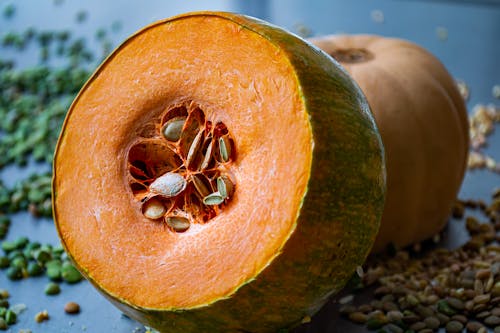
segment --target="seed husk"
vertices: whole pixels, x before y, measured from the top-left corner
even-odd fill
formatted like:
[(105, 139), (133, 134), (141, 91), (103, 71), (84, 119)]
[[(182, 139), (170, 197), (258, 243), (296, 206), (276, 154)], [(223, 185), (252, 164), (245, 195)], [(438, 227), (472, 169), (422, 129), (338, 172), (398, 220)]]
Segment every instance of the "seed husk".
[(169, 141), (175, 142), (179, 140), (185, 123), (187, 118), (185, 117), (175, 117), (166, 122), (162, 129), (162, 133), (163, 137)]
[(166, 209), (162, 202), (158, 199), (154, 197), (144, 202), (142, 208), (143, 214), (146, 218), (153, 219), (158, 219), (162, 217), (166, 212)]
[(69, 302), (65, 304), (64, 311), (69, 314), (76, 314), (80, 312), (80, 307), (78, 303), (74, 302)]
[(202, 162), (200, 166), (200, 170), (205, 170), (209, 165), (212, 159), (213, 155), (213, 146), (214, 148), (213, 140), (211, 140), (208, 146), (204, 157)]
[(203, 203), (206, 205), (218, 205), (223, 203), (224, 202), (224, 198), (219, 192), (215, 192), (208, 195), (203, 198)]
[(222, 162), (228, 162), (231, 158), (231, 152), (232, 154), (231, 148), (231, 144), (229, 139), (227, 135), (225, 135), (220, 137), (218, 141), (219, 145), (219, 149), (220, 157)]
[(174, 197), (181, 193), (186, 187), (187, 183), (185, 179), (180, 174), (172, 172), (167, 172), (161, 176), (156, 179), (149, 187), (149, 191), (156, 194), (161, 195), (168, 198), (170, 197)]
[(231, 196), (233, 191), (233, 184), (229, 178), (229, 177), (223, 175), (217, 178), (217, 187), (218, 191), (223, 198), (227, 198)]
[(191, 179), (195, 188), (202, 198), (203, 198), (210, 194), (210, 191), (202, 180), (200, 175), (192, 175)]
[(188, 219), (180, 216), (167, 216), (165, 220), (167, 225), (177, 232), (183, 232), (189, 229), (190, 225), (190, 223)]
[(204, 129), (201, 129), (197, 134), (193, 140), (189, 149), (186, 159), (186, 165), (189, 169), (191, 167), (193, 162), (195, 161), (199, 151), (203, 142)]

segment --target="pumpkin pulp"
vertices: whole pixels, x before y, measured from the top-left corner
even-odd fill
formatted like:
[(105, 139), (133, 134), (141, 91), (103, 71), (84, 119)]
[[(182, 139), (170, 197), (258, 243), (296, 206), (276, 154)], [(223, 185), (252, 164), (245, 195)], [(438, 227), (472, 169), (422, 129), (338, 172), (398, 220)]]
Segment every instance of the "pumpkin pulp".
[[(150, 309), (185, 309), (199, 307), (229, 296), (241, 286), (251, 280), (273, 260), (293, 231), (309, 179), (313, 142), (311, 129), (294, 71), (287, 58), (279, 49), (254, 32), (223, 18), (199, 16), (184, 20), (173, 20), (147, 27), (147, 34), (138, 34), (131, 38), (99, 68), (72, 106), (59, 142), (55, 162), (55, 214), (60, 235), (64, 245), (85, 275), (107, 293), (123, 302)], [(155, 140), (159, 138), (158, 125), (166, 111), (179, 104), (188, 105), (193, 102), (197, 104), (212, 124), (223, 122), (231, 134), (237, 155), (223, 171), (230, 174), (236, 185), (231, 198), (211, 220), (194, 223), (183, 233), (175, 232), (162, 222), (146, 218), (130, 180), (130, 151), (139, 140)], [(72, 163), (72, 157), (89, 163)], [(254, 50), (260, 50), (259, 57), (255, 57)], [(97, 139), (89, 142), (89, 135)]]

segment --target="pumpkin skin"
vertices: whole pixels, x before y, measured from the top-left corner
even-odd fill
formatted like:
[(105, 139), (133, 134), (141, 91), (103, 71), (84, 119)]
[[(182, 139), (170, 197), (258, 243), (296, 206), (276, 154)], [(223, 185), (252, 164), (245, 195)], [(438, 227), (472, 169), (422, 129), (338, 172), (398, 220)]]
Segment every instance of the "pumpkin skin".
[(402, 247), (430, 238), (441, 230), (446, 223), (464, 176), (469, 144), (467, 110), (453, 79), (439, 60), (424, 49), (408, 41), (371, 35), (331, 35), (311, 39), (310, 41), (338, 60), (360, 86), (370, 105), (383, 140), (386, 154), (387, 178), (387, 197), (379, 233), (372, 252), (382, 251), (390, 244)]
[[(102, 64), (82, 89), (69, 110), (56, 150), (53, 182), (54, 218), (63, 246), (83, 275), (107, 298), (129, 316), (162, 332), (271, 332), (300, 323), (301, 319), (317, 312), (330, 296), (342, 288), (357, 266), (363, 263), (375, 239), (385, 197), (385, 169), (382, 143), (364, 96), (354, 82), (331, 58), (297, 37), (259, 20), (230, 13), (200, 12), (178, 16), (152, 24), (129, 38)], [(176, 234), (161, 222), (149, 220), (142, 215), (140, 204), (131, 192), (126, 167), (131, 144), (140, 136), (153, 131), (146, 124), (160, 118), (166, 106), (181, 103), (186, 99), (197, 103), (213, 123), (221, 119), (232, 134), (237, 155), (227, 168), (235, 179), (235, 189), (230, 202), (212, 220)]]

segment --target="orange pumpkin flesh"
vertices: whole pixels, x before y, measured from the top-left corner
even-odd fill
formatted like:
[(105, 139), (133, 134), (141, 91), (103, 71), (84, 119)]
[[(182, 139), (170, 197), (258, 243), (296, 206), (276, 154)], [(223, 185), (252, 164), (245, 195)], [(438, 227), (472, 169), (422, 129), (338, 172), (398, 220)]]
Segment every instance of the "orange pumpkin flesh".
[[(385, 177), (381, 142), (362, 95), (349, 78), (327, 57), (299, 39), (260, 21), (228, 13), (192, 13), (156, 23), (133, 35), (109, 57), (86, 84), (70, 109), (57, 148), (54, 167), (54, 215), (59, 234), (66, 250), (85, 276), (108, 298), (130, 316), (164, 332), (212, 332), (235, 331), (270, 332), (299, 322), (303, 316), (314, 314), (332, 293), (340, 289), (358, 265), (363, 262), (375, 237), (384, 197)], [(166, 113), (180, 105), (188, 109), (199, 107), (210, 124), (224, 123), (234, 142), (235, 155), (231, 163), (222, 163), (219, 168), (234, 181), (233, 195), (202, 224), (194, 218), (187, 231), (175, 232), (161, 221), (146, 218), (135, 187), (131, 185), (130, 155), (138, 140), (148, 141), (162, 140), (159, 130)], [(151, 148), (146, 154), (133, 152), (133, 156), (161, 156), (161, 149)], [(187, 177), (195, 172), (186, 168), (182, 173)], [(328, 88), (318, 92), (319, 80)]]
[(452, 78), (438, 59), (417, 45), (403, 40), (369, 35), (333, 35), (310, 39), (313, 43), (338, 60), (352, 76), (366, 96), (372, 110), (384, 143), (387, 161), (387, 198), (380, 229), (373, 251), (380, 251), (391, 243), (400, 247), (430, 238), (441, 230), (446, 222), (464, 177), (468, 148), (468, 124), (466, 108)]

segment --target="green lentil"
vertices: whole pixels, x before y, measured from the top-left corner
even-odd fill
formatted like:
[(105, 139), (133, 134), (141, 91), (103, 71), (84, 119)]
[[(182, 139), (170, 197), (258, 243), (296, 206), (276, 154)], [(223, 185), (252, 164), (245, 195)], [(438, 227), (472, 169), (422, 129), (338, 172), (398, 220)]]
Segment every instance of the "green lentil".
[(52, 282), (48, 284), (47, 284), (44, 291), (46, 295), (56, 295), (60, 293), (60, 288), (59, 284)]
[(27, 266), (27, 262), (25, 258), (20, 256), (18, 256), (13, 259), (10, 264), (11, 267), (16, 267), (22, 269), (26, 268)]
[(8, 328), (8, 326), (4, 318), (2, 317), (0, 317), (0, 330), (7, 330)]
[(0, 256), (0, 267), (1, 269), (9, 267), (10, 263), (10, 261), (8, 257), (4, 256)]
[(63, 264), (61, 272), (61, 275), (64, 281), (71, 284), (75, 283), (80, 282), (83, 278), (81, 274), (71, 263), (67, 262)]
[(6, 312), (5, 316), (5, 320), (8, 325), (11, 325), (16, 323), (17, 321), (17, 316), (15, 312), (9, 309)]
[(61, 267), (60, 265), (54, 265), (56, 264), (46, 267), (46, 274), (48, 278), (54, 281), (58, 281), (61, 280), (62, 276)]
[(19, 280), (23, 278), (23, 273), (22, 268), (14, 266), (10, 266), (7, 270), (6, 273), (7, 277), (11, 280)]
[(43, 274), (44, 272), (43, 267), (38, 263), (33, 261), (28, 263), (26, 271), (29, 276), (39, 276)]

